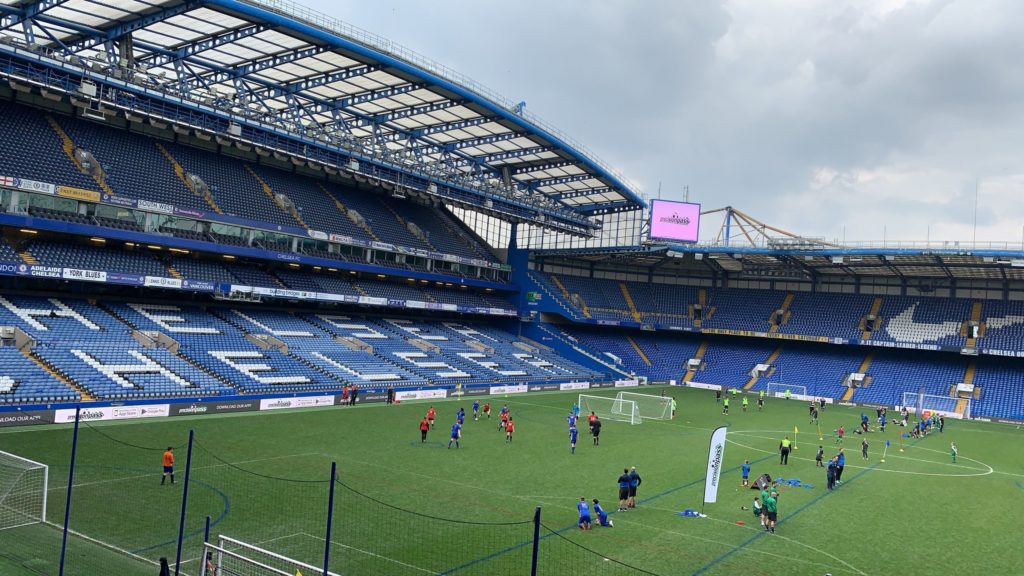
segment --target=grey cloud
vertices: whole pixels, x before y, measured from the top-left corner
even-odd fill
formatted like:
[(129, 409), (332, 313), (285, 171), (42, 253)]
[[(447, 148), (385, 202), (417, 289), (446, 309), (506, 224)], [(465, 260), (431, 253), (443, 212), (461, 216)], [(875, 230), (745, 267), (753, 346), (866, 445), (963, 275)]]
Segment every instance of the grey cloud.
[[(880, 238), (883, 223), (923, 238), (928, 228), (960, 234), (974, 204), (963, 192), (977, 180), (1000, 191), (999, 202), (1023, 193), (1020, 161), (1024, 147), (1024, 75), (1018, 71), (1024, 51), (1024, 3), (1011, 0), (967, 0), (792, 3), (755, 0), (732, 1), (496, 2), (486, 1), (342, 3), (320, 1), (318, 8), (412, 48), (515, 99), (586, 144), (653, 195), (660, 180), (668, 197), (679, 197), (685, 184), (705, 207), (735, 205), (765, 220), (812, 235), (839, 236), (844, 226), (864, 239)], [(979, 210), (979, 238), (1019, 229), (1024, 217), (1020, 209), (984, 203)], [(813, 179), (822, 168), (837, 173), (837, 181), (824, 186)], [(879, 174), (878, 178), (852, 178), (861, 173)]]

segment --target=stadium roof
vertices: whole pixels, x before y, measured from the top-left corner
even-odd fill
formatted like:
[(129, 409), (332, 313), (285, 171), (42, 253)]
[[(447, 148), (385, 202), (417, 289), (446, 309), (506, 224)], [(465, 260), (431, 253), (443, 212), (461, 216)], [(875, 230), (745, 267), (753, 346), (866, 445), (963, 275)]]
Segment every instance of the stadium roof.
[(228, 103), (232, 110), (316, 134), (373, 143), (380, 154), (466, 176), (549, 210), (588, 215), (640, 208), (645, 202), (630, 184), (579, 144), (515, 104), (458, 73), (382, 38), (301, 6), (277, 0), (0, 0), (0, 40), (68, 58), (73, 56), (96, 70), (104, 65), (130, 71), (129, 80), (141, 78), (167, 92), (203, 98), (208, 104)]
[(659, 244), (639, 247), (589, 248), (540, 251), (534, 254), (542, 259), (567, 258), (615, 267), (623, 266), (657, 270), (666, 273), (725, 273), (738, 276), (804, 279), (833, 276), (888, 277), (920, 280), (929, 279), (1024, 281), (1024, 247), (1015, 248), (1005, 245), (964, 248), (935, 246), (909, 247), (843, 247), (808, 249), (793, 249)]

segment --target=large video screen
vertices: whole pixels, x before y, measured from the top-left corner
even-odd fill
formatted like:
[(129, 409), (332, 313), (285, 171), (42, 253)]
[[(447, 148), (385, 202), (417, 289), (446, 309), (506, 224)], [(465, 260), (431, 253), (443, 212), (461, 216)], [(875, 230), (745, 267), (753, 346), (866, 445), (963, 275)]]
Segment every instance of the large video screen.
[(700, 211), (700, 204), (687, 203), (663, 200), (651, 200), (650, 238), (654, 239), (669, 240), (684, 242), (698, 242)]

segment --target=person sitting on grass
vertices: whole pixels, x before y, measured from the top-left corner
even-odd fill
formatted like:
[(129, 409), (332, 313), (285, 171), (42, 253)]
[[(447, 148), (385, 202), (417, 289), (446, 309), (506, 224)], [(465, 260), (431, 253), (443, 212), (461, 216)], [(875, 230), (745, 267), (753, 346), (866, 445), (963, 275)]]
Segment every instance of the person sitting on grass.
[(608, 514), (599, 504), (599, 499), (593, 499), (593, 504), (594, 512), (597, 514), (600, 526), (605, 527), (613, 527), (613, 523), (611, 519), (609, 519)]

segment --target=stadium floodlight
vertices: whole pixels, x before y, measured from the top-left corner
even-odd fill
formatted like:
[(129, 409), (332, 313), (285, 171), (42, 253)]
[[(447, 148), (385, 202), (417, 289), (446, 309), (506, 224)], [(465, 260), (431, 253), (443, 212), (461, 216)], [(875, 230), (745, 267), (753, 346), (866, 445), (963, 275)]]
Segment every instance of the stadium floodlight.
[[(939, 395), (926, 394), (919, 392), (903, 392), (902, 397), (902, 405), (911, 413), (920, 416), (920, 412), (929, 411), (938, 412), (956, 418), (971, 418), (971, 399)], [(957, 410), (958, 404), (962, 404), (962, 412)]]
[(632, 401), (636, 403), (641, 419), (667, 420), (671, 419), (671, 398), (662, 396), (630, 392), (621, 391), (617, 394), (616, 398), (620, 400)]
[(48, 466), (7, 452), (0, 451), (0, 530), (44, 522), (46, 514), (48, 479)]
[[(323, 569), (226, 536), (220, 536), (217, 544), (205, 542), (202, 558), (203, 574), (223, 576), (294, 576), (300, 573), (317, 575), (324, 574)], [(327, 576), (339, 576), (328, 570)]]
[(629, 422), (631, 424), (640, 424), (642, 421), (637, 403), (630, 400), (625, 400), (615, 397), (596, 396), (580, 394), (578, 404), (583, 414), (594, 412), (600, 419)]
[(770, 397), (785, 398), (787, 389), (789, 391), (791, 397), (804, 398), (809, 398), (806, 386), (781, 383), (769, 383), (766, 388), (767, 393)]

